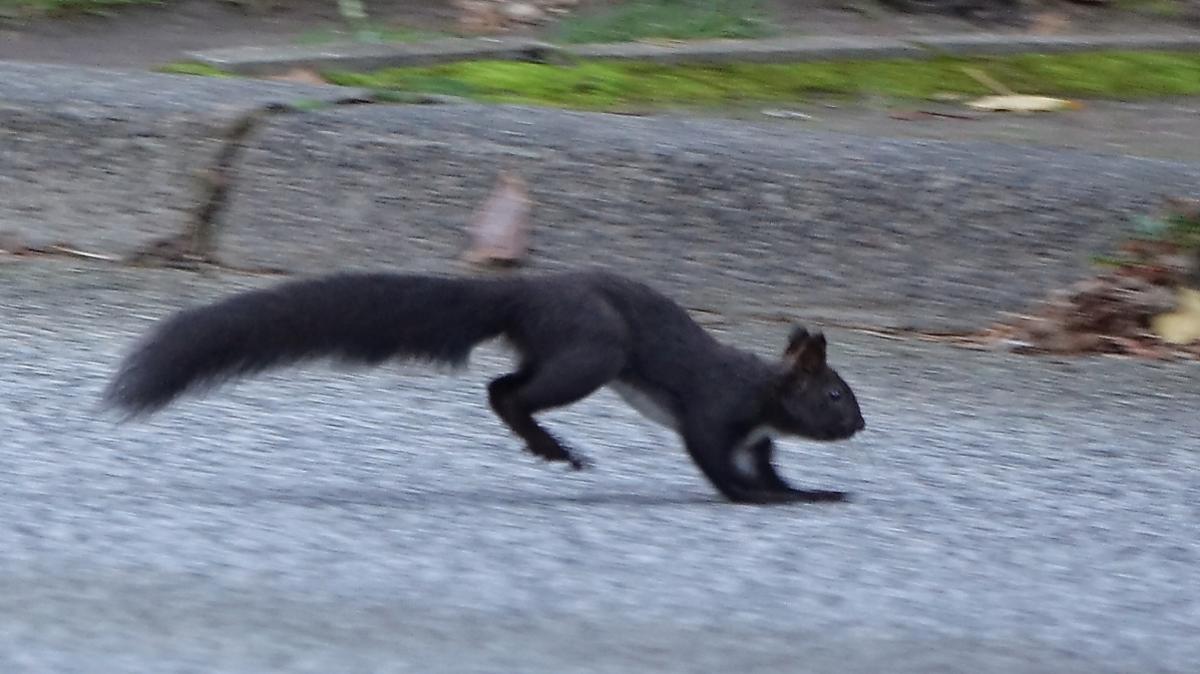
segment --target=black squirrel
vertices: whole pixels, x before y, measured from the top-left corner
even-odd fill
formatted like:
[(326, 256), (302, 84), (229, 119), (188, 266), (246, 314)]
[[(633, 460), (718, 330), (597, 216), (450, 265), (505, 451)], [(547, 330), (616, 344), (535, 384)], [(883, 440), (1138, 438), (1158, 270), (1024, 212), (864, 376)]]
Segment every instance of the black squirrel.
[(791, 487), (772, 467), (773, 433), (824, 441), (845, 440), (866, 427), (852, 388), (827, 363), (825, 335), (795, 325), (781, 358), (768, 360), (716, 340), (677, 303), (641, 282), (600, 270), (487, 278), (359, 272), (285, 281), (273, 287), (242, 292), (211, 304), (185, 309), (162, 321), (126, 358), (105, 393), (106, 404), (126, 410), (128, 418), (157, 411), (184, 393), (301, 360), (322, 357), (374, 366), (394, 357), (465, 366), (473, 347), (486, 340), (505, 337), (518, 356), (518, 368), (491, 381), (487, 388), (490, 407), (535, 456), (581, 468), (589, 463), (535, 422), (535, 413), (579, 401), (607, 384), (642, 414), (677, 431), (693, 461), (716, 489), (730, 501), (748, 503), (844, 500), (844, 492), (802, 490)]

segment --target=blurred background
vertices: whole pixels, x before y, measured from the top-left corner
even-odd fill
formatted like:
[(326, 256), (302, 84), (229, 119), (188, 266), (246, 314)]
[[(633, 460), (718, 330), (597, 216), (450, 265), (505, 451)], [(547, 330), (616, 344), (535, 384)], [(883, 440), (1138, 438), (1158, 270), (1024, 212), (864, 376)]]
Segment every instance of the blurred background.
[[(1196, 672), (1200, 666), (1200, 415), (1200, 2), (1189, 0), (0, 0), (0, 670), (7, 672), (934, 672)], [(826, 331), (829, 361), (856, 391), (868, 429), (846, 442), (778, 441), (778, 468), (799, 487), (848, 491), (849, 502), (750, 507), (726, 502), (692, 465), (676, 433), (645, 420), (609, 390), (539, 418), (596, 465), (579, 473), (532, 458), (487, 408), (486, 383), (511, 368), (510, 354), (489, 342), (459, 372), (406, 363), (347, 369), (322, 361), (271, 371), (127, 423), (100, 407), (101, 394), (138, 338), (175, 311), (288, 279), (352, 269), (501, 278), (588, 266), (617, 270), (668, 294), (722, 342), (777, 360), (795, 323)]]

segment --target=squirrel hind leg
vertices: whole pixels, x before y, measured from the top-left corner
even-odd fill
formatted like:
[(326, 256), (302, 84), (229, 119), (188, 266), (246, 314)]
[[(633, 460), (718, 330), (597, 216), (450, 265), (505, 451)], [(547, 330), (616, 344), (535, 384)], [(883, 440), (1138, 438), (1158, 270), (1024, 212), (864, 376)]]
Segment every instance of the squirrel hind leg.
[(558, 439), (543, 427), (533, 418), (531, 410), (521, 404), (518, 392), (529, 379), (528, 372), (517, 372), (502, 376), (491, 382), (488, 387), (489, 402), (494, 412), (514, 433), (523, 440), (527, 451), (547, 461), (569, 463), (576, 471), (587, 467), (591, 464), (586, 458), (569, 449)]
[(590, 461), (571, 450), (539, 424), (533, 417), (539, 412), (568, 405), (587, 397), (614, 379), (623, 367), (623, 357), (619, 350), (600, 346), (588, 345), (558, 352), (552, 356), (529, 362), (516, 372), (501, 376), (488, 385), (489, 402), (494, 412), (513, 432), (524, 441), (529, 452), (546, 460), (566, 462), (576, 469), (583, 469), (590, 465)]

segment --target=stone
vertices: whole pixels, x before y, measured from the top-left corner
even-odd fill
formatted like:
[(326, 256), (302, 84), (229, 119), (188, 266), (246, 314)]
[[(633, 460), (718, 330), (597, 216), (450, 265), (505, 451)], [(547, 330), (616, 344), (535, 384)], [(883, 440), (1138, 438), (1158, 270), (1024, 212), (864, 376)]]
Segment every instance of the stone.
[(534, 24), (542, 22), (546, 19), (546, 12), (533, 3), (527, 2), (506, 2), (501, 5), (500, 13), (508, 20), (520, 23), (529, 24)]

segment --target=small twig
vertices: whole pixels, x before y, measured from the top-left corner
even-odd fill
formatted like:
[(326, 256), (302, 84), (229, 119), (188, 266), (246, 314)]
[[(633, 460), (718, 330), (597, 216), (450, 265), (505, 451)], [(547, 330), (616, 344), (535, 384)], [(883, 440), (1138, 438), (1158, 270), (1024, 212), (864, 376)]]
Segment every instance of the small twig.
[(932, 116), (974, 121), (978, 119), (976, 116), (942, 111), (921, 111), (924, 114)]
[(46, 250), (71, 256), (88, 259), (107, 261), (115, 261), (119, 259), (113, 256), (89, 252), (76, 249), (61, 245), (46, 246)]
[(1001, 95), (1016, 96), (1016, 93), (1004, 85), (980, 70), (975, 68), (963, 66), (961, 69), (969, 76), (986, 87)]
[(975, 116), (957, 113), (929, 110), (914, 110), (908, 111), (893, 112), (889, 115), (891, 118), (906, 121), (914, 121), (922, 116), (948, 118), (972, 121), (977, 120)]
[(871, 328), (855, 327), (851, 327), (849, 330), (860, 333), (894, 341), (906, 341), (905, 337), (895, 332)]

